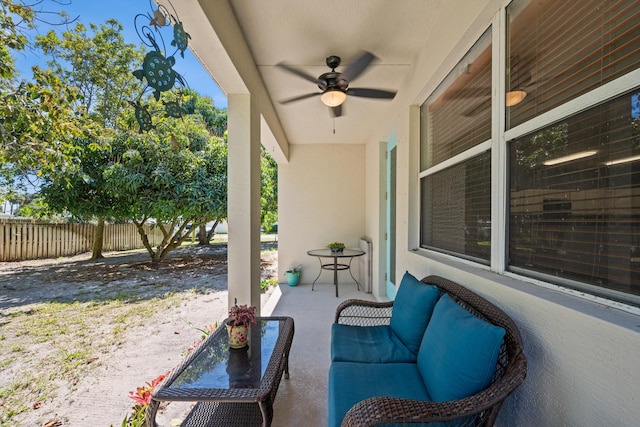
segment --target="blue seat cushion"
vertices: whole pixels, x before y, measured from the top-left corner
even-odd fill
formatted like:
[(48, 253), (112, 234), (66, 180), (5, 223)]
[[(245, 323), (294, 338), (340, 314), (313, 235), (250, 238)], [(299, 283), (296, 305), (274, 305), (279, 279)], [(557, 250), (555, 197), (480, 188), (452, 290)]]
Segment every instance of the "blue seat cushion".
[(476, 317), (445, 294), (439, 300), (434, 309), (433, 314), (424, 334), (424, 338), (418, 354), (417, 365), (432, 401), (451, 401), (470, 396), (488, 386), (493, 376), (505, 332), (503, 328), (491, 324)]
[(359, 401), (376, 396), (386, 396), (418, 400), (430, 401), (429, 397), (415, 363), (391, 363), (383, 364), (340, 362), (333, 362), (330, 367), (328, 389), (329, 398), (328, 427), (339, 427), (348, 410)]
[(390, 323), (390, 327), (410, 351), (417, 355), (426, 327), (430, 320), (435, 305), (439, 297), (440, 291), (436, 286), (424, 284), (408, 272), (405, 272), (395, 298)]
[(411, 362), (415, 363), (417, 355), (410, 351), (391, 329), (388, 325), (372, 326), (355, 326), (333, 323), (331, 333), (331, 361), (345, 361), (369, 363)]

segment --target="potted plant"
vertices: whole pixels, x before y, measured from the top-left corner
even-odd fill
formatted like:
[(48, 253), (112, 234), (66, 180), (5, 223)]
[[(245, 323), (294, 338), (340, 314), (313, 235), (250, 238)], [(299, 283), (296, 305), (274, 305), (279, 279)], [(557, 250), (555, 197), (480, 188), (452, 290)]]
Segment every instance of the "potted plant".
[(342, 253), (345, 248), (345, 246), (343, 243), (339, 242), (331, 242), (333, 243), (329, 243), (327, 246), (331, 251), (333, 253)]
[(299, 266), (295, 267), (295, 265), (285, 272), (286, 279), (289, 286), (296, 286), (298, 285), (301, 273), (301, 267)]
[(248, 343), (248, 330), (251, 324), (255, 324), (255, 307), (250, 307), (247, 305), (242, 305), (238, 306), (237, 301), (231, 309), (230, 307), (228, 319), (226, 326), (228, 332), (229, 344), (230, 348), (240, 348), (245, 347)]

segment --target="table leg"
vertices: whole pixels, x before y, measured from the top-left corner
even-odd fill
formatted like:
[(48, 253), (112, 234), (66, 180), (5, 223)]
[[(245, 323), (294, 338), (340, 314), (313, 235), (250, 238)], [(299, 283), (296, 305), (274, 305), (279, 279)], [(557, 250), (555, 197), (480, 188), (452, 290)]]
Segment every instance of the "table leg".
[(267, 427), (271, 425), (267, 411), (268, 408), (265, 407), (265, 403), (261, 401), (258, 403), (260, 410), (261, 411), (263, 420), (262, 427)]
[(349, 263), (349, 268), (348, 266), (349, 274), (350, 274), (352, 278), (355, 282), (357, 286), (357, 290), (360, 291), (359, 284), (358, 282), (353, 275), (351, 271), (351, 263), (353, 259), (354, 258), (350, 258)]
[(150, 402), (147, 408), (145, 416), (145, 422), (144, 427), (155, 427), (157, 426), (155, 418), (160, 405), (160, 402), (150, 398)]
[(334, 282), (336, 293), (336, 297), (338, 297), (338, 261), (337, 263), (338, 258), (336, 257), (334, 257)]
[(314, 281), (313, 280), (312, 287), (312, 291), (314, 290), (314, 286), (316, 282), (320, 276), (322, 272), (323, 268), (321, 257), (317, 257), (317, 258), (319, 261), (320, 265), (320, 269), (318, 274)]

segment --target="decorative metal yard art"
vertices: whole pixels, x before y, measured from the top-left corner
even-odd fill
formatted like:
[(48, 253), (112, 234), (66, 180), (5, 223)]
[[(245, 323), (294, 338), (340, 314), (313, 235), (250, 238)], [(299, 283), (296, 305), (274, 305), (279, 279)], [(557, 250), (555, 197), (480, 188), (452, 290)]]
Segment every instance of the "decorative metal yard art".
[[(155, 6), (152, 0), (148, 0), (152, 13), (138, 14), (134, 19), (134, 23), (137, 34), (144, 44), (152, 49), (145, 57), (141, 69), (134, 71), (133, 75), (146, 84), (136, 100), (129, 103), (135, 108), (135, 117), (140, 127), (140, 132), (146, 132), (153, 128), (152, 115), (147, 104), (141, 102), (143, 97), (148, 91), (153, 90), (153, 95), (156, 101), (160, 98), (161, 93), (172, 90), (176, 85), (181, 88), (187, 88), (188, 86), (184, 78), (172, 68), (176, 63), (175, 56), (179, 51), (182, 59), (188, 46), (188, 41), (191, 37), (184, 29), (171, 2), (168, 2), (173, 11), (173, 15), (164, 5)], [(180, 102), (182, 91), (178, 90), (178, 100), (174, 101), (163, 102), (165, 117), (181, 118), (186, 112)], [(162, 29), (167, 26), (173, 26), (173, 39), (170, 45), (176, 48), (171, 55), (167, 56), (167, 49), (162, 33)]]

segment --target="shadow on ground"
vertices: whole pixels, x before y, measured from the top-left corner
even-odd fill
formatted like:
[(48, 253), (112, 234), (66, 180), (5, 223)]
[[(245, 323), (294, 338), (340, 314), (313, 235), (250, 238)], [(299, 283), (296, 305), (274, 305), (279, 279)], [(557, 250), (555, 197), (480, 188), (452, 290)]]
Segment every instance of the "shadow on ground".
[[(123, 253), (111, 252), (99, 260), (89, 260), (89, 254), (68, 258), (0, 264), (0, 310), (10, 309), (41, 302), (75, 302), (119, 300), (129, 302), (160, 297), (168, 293), (190, 290), (200, 293), (207, 293), (227, 289), (227, 246), (225, 242), (202, 246), (186, 246), (175, 249), (160, 263), (152, 263), (146, 251), (130, 251)], [(275, 276), (277, 256), (277, 242), (262, 242), (262, 279)]]

